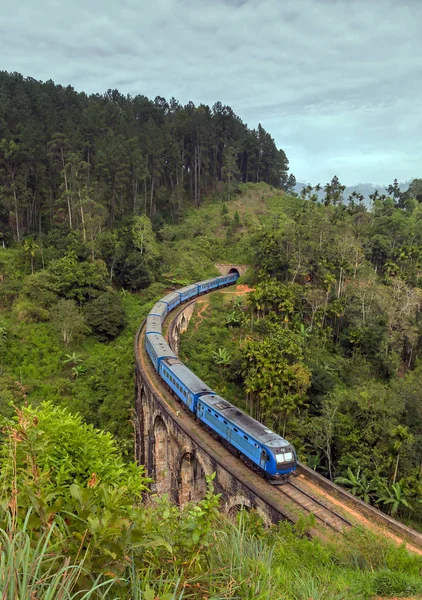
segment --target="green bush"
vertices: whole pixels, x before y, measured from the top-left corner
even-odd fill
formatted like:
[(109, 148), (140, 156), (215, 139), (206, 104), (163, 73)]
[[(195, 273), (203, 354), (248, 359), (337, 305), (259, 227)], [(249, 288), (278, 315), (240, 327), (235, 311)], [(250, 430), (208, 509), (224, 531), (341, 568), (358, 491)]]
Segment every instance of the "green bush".
[(49, 320), (49, 311), (41, 306), (40, 306), (29, 300), (18, 300), (14, 305), (14, 311), (16, 315), (17, 320), (22, 322), (29, 323), (37, 323)]
[(102, 294), (94, 300), (86, 304), (84, 311), (85, 319), (87, 324), (97, 336), (100, 340), (105, 341), (115, 338), (124, 327), (125, 319), (125, 315), (121, 298), (118, 294), (110, 292)]

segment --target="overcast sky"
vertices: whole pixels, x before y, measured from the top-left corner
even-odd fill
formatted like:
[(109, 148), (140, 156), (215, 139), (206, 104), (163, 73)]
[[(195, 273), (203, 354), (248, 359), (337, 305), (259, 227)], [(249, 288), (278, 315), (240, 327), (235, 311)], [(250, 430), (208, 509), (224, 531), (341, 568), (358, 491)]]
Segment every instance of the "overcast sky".
[(105, 92), (109, 87), (134, 95), (176, 97), (179, 101), (212, 104), (218, 100), (229, 105), (251, 128), (261, 123), (286, 152), (297, 180), (326, 183), (335, 173), (346, 185), (361, 182), (388, 183), (395, 177), (402, 181), (422, 175), (422, 34), (422, 0), (43, 0), (0, 0), (0, 69), (72, 86), (81, 92)]

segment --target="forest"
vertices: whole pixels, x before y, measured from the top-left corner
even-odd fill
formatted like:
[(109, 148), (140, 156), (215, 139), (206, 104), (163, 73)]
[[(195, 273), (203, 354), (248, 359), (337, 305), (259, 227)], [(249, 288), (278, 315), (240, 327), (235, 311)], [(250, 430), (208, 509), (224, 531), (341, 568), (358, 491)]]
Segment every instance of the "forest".
[(312, 189), (296, 200), (284, 198), (285, 209), (255, 235), (253, 243), (255, 270), (250, 293), (225, 303), (222, 298), (215, 298), (201, 313), (201, 326), (192, 328), (182, 339), (181, 352), (193, 369), (219, 392), (292, 441), (303, 461), (332, 480), (345, 486), (357, 496), (420, 528), (422, 516), (422, 398), (419, 385), (421, 374), (421, 305), (422, 209), (416, 194), (422, 181), (414, 180), (404, 196), (376, 195), (370, 211), (353, 197), (343, 200), (339, 182), (334, 179), (325, 188), (325, 200), (319, 203)]
[(217, 391), (294, 442), (300, 459), (360, 497), (418, 528), (422, 528), (422, 455), (421, 334), (422, 180), (415, 179), (403, 193), (396, 182), (373, 196), (370, 210), (356, 193), (347, 198), (337, 176), (323, 186), (305, 187), (299, 197), (292, 192), (295, 182), (285, 154), (261, 126), (251, 131), (227, 106), (181, 106), (174, 100), (124, 97), (115, 90), (91, 96), (3, 71), (0, 75), (0, 459), (0, 564), (0, 590), (4, 598), (144, 598), (148, 600), (283, 598), (290, 600), (370, 598), (421, 594), (422, 558), (358, 528), (337, 540), (310, 540), (311, 518), (266, 529), (253, 511), (228, 520), (219, 511), (219, 500), (210, 477), (206, 496), (197, 506), (173, 507), (166, 498), (145, 497), (151, 481), (133, 460), (133, 337), (143, 317), (166, 291), (216, 274), (216, 262), (237, 262), (251, 265), (242, 282), (252, 291), (235, 299), (219, 294), (211, 295), (182, 340), (181, 353), (189, 366)]
[(144, 96), (124, 96), (116, 90), (90, 96), (77, 92), (70, 86), (65, 88), (50, 81), (43, 83), (14, 73), (0, 72), (0, 186), (2, 201), (0, 205), (0, 223), (5, 242), (13, 235), (18, 242), (27, 235), (46, 232), (54, 225), (66, 224), (71, 229), (81, 229), (85, 241), (93, 242), (103, 226), (113, 227), (116, 222), (129, 215), (147, 214), (156, 225), (179, 218), (186, 199), (196, 207), (200, 206), (204, 193), (216, 190), (220, 181), (229, 183), (235, 179), (245, 182), (263, 182), (287, 189), (295, 186), (295, 177), (288, 175), (288, 160), (283, 150), (277, 148), (271, 135), (260, 125), (255, 129), (249, 129), (231, 109), (218, 102), (211, 108), (202, 104), (197, 107), (191, 102), (184, 107), (173, 98), (168, 101), (160, 96), (151, 101)]

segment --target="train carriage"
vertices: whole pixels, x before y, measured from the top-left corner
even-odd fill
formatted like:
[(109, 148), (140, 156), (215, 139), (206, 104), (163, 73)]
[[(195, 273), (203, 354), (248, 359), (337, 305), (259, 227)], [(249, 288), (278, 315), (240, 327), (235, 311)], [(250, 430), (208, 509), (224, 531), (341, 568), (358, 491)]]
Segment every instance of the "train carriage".
[(172, 292), (167, 295), (163, 298), (162, 298), (160, 302), (166, 303), (167, 307), (167, 312), (168, 312), (174, 309), (175, 307), (179, 305), (181, 301), (180, 298), (180, 293), (178, 292)]
[(180, 295), (181, 302), (184, 302), (188, 300), (193, 297), (198, 295), (198, 286), (197, 284), (193, 284), (182, 288), (176, 291), (181, 294)]
[(206, 384), (183, 364), (179, 360), (175, 361), (171, 359), (164, 359), (161, 363), (159, 373), (162, 378), (188, 408), (194, 413), (196, 412), (196, 407), (199, 397), (204, 394), (208, 394), (212, 393), (211, 388)]
[(162, 332), (162, 320), (160, 316), (156, 315), (150, 313), (147, 317), (146, 324), (146, 333), (147, 335), (153, 333), (160, 334), (161, 336)]
[(166, 303), (161, 300), (154, 305), (149, 314), (149, 316), (156, 316), (160, 317), (161, 321), (162, 322), (166, 316), (168, 311), (168, 307), (167, 303)]
[(208, 292), (213, 289), (217, 288), (219, 284), (219, 283), (216, 277), (211, 279), (205, 280), (197, 283), (198, 289), (198, 294), (200, 294)]
[(239, 276), (240, 275), (236, 272), (237, 273), (229, 273), (229, 274), (217, 277), (216, 279), (218, 282), (218, 287), (221, 287), (227, 285), (232, 284), (236, 282)]
[(147, 352), (157, 372), (159, 371), (160, 362), (165, 358), (170, 358), (178, 360), (177, 357), (165, 340), (163, 336), (155, 333), (150, 333), (152, 334), (145, 335), (145, 343)]

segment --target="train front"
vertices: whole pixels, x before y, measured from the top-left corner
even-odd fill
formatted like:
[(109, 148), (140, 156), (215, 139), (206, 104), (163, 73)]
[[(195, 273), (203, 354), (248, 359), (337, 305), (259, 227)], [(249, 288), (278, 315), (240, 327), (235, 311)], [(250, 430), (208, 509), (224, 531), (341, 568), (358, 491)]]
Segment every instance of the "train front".
[(294, 475), (297, 467), (297, 459), (295, 451), (292, 445), (279, 436), (279, 440), (268, 445), (267, 450), (270, 459), (267, 471), (272, 478), (279, 480), (286, 480), (289, 476)]

